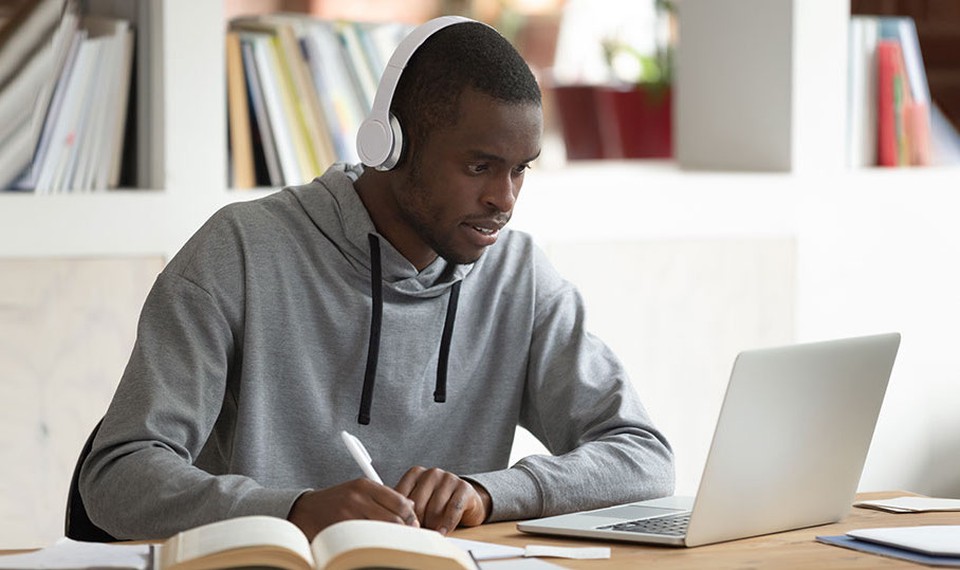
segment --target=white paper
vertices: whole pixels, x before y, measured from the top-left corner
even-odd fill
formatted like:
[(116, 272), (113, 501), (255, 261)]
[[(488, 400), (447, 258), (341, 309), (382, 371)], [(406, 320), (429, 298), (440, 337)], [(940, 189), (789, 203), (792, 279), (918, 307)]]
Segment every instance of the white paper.
[(62, 538), (53, 545), (31, 553), (0, 556), (0, 569), (9, 570), (74, 570), (92, 568), (137, 570), (146, 570), (150, 565), (150, 545), (130, 545), (80, 542)]
[(524, 549), (522, 548), (491, 543), (454, 538), (447, 538), (462, 550), (471, 552), (476, 561), (511, 558), (518, 558), (524, 556)]
[(563, 547), (540, 545), (527, 545), (524, 552), (524, 557), (549, 557), (586, 560), (587, 559), (610, 559), (610, 547)]
[(510, 559), (492, 560), (482, 561), (479, 563), (481, 570), (553, 570), (563, 568), (559, 566), (537, 558), (512, 558)]
[(939, 511), (960, 511), (960, 499), (954, 499), (926, 497), (904, 496), (891, 499), (861, 501), (854, 504), (854, 506), (864, 506), (892, 512), (916, 512)]

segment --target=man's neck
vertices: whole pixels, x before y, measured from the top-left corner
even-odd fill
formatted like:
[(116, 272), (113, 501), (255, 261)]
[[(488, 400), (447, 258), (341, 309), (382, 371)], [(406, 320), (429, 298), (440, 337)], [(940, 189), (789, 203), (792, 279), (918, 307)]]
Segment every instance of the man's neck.
[(378, 233), (385, 237), (419, 272), (436, 260), (437, 253), (423, 243), (420, 239), (398, 215), (398, 209), (394, 201), (395, 193), (404, 189), (393, 186), (401, 183), (402, 176), (398, 173), (383, 173), (367, 167), (354, 184), (354, 188), (367, 211)]

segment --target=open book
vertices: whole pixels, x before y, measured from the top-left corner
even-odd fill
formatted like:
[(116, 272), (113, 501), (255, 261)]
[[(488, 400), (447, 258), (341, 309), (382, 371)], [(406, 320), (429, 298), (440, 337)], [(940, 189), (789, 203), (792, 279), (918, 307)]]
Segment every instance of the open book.
[(158, 550), (156, 567), (160, 570), (212, 570), (243, 567), (270, 567), (291, 570), (349, 570), (358, 568), (381, 567), (434, 570), (473, 570), (477, 568), (469, 554), (435, 531), (379, 521), (361, 520), (348, 520), (329, 526), (309, 542), (297, 526), (283, 519), (265, 516), (247, 516), (209, 524), (182, 532), (165, 541)]

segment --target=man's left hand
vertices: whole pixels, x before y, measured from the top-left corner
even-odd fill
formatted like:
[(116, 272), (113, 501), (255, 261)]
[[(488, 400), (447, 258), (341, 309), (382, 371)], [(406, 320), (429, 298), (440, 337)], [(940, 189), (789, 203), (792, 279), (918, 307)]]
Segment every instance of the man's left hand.
[(462, 479), (456, 475), (438, 468), (429, 469), (417, 465), (407, 471), (394, 489), (413, 501), (415, 511), (421, 526), (439, 531), (443, 535), (454, 529), (459, 525), (474, 526), (481, 524), (486, 520), (490, 507), (490, 497), (485, 489)]

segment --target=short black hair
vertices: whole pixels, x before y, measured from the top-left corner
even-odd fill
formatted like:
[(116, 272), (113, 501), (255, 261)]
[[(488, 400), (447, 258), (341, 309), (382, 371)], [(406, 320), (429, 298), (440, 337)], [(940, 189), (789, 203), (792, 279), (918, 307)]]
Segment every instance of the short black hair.
[(513, 46), (495, 29), (479, 22), (465, 22), (448, 26), (434, 33), (418, 48), (408, 62), (397, 85), (390, 109), (401, 123), (404, 135), (414, 142), (415, 154), (421, 147), (420, 143), (434, 130), (457, 124), (460, 96), (468, 88), (507, 103), (531, 103), (541, 106), (541, 91), (528, 65)]

